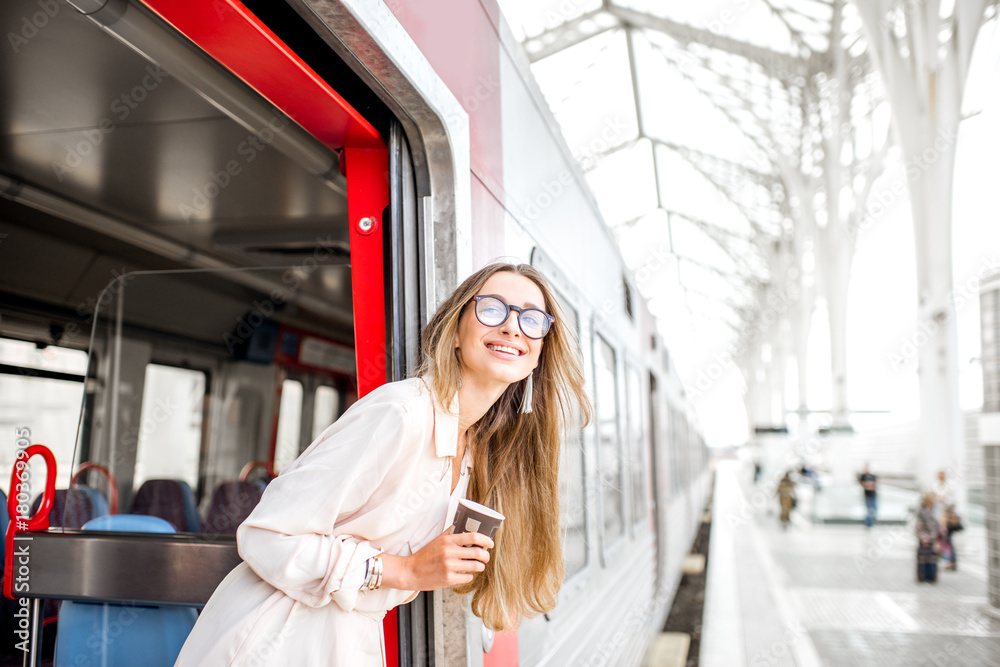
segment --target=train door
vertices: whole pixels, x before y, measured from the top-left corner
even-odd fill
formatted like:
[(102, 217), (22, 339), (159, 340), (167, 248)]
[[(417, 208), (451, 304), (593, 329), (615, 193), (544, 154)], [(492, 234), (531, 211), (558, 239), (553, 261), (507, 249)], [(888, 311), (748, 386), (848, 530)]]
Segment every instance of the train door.
[(653, 491), (653, 508), (657, 553), (657, 579), (658, 589), (666, 586), (667, 568), (667, 504), (670, 498), (669, 487), (668, 468), (666, 464), (667, 454), (665, 450), (668, 444), (663, 437), (665, 430), (665, 412), (666, 400), (660, 389), (660, 383), (655, 372), (650, 371), (649, 376), (650, 449)]
[[(422, 291), (413, 169), (405, 137), (394, 121), (377, 130), (237, 1), (198, 4), (146, 0), (87, 16), (142, 57), (154, 58), (178, 79), (163, 84), (162, 95), (171, 94), (174, 107), (142, 106), (142, 113), (178, 116), (160, 124), (199, 126), (206, 119), (224, 130), (172, 144), (162, 136), (145, 137), (145, 123), (135, 122), (132, 144), (150, 150), (146, 171), (134, 175), (159, 197), (150, 210), (131, 207), (127, 185), (109, 179), (91, 193), (81, 185), (77, 197), (100, 211), (119, 194), (119, 217), (91, 212), (27, 184), (17, 186), (19, 201), (61, 216), (60, 225), (95, 232), (95, 253), (132, 252), (138, 259), (95, 296), (98, 307), (88, 316), (92, 383), (88, 386), (72, 469), (108, 478), (83, 482), (108, 497), (105, 512), (155, 513), (157, 506), (170, 513), (173, 533), (113, 535), (51, 530), (32, 522), (32, 598), (38, 620), (41, 599), (74, 598), (78, 600), (198, 605), (234, 565), (234, 540), (209, 515), (218, 491), (231, 482), (262, 483), (315, 432), (316, 424), (385, 381), (403, 378), (417, 363)], [(389, 664), (433, 664), (433, 620), (430, 596), (423, 596), (386, 620)], [(170, 165), (201, 141), (208, 177), (191, 189)], [(124, 131), (104, 130), (99, 113), (79, 126), (96, 127), (117, 161), (136, 157)], [(269, 216), (277, 206), (256, 211), (262, 191), (281, 202), (281, 224), (251, 224), (251, 215)], [(302, 372), (309, 364), (336, 368), (344, 384), (323, 384), (330, 374)], [(89, 40), (77, 16), (67, 9), (63, 28)], [(333, 234), (314, 244), (307, 236), (329, 219)], [(162, 393), (164, 375), (172, 376), (178, 395)], [(156, 216), (191, 216), (172, 228)], [(184, 470), (162, 480), (167, 463)], [(337, 150), (332, 161), (315, 141)], [(300, 366), (282, 364), (281, 354), (293, 356)], [(329, 190), (343, 193), (343, 211)], [(191, 63), (207, 57), (213, 61), (208, 68)], [(94, 175), (100, 167), (62, 177)], [(293, 218), (296, 211), (316, 212), (316, 216)], [(309, 174), (284, 176), (294, 166)], [(125, 492), (111, 501), (115, 483)], [(246, 494), (229, 499), (245, 505)], [(142, 71), (144, 60), (127, 63)], [(174, 457), (182, 440), (184, 457)]]

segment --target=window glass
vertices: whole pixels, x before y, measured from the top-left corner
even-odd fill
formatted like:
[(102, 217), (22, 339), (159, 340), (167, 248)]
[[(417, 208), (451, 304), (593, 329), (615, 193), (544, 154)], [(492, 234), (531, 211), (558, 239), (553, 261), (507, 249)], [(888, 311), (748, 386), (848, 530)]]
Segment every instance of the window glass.
[(315, 390), (312, 432), (312, 440), (314, 440), (329, 426), (334, 422), (338, 415), (339, 396), (336, 390), (330, 386), (320, 385)]
[(595, 352), (595, 376), (598, 432), (599, 470), (603, 506), (604, 544), (611, 544), (622, 536), (624, 523), (624, 499), (621, 476), (621, 455), (618, 428), (616, 357), (613, 349), (604, 339), (598, 338)]
[(300, 381), (287, 379), (282, 384), (274, 462), (274, 470), (276, 474), (297, 458), (300, 452), (300, 438), (302, 415), (303, 389)]
[[(563, 546), (565, 577), (568, 578), (586, 565), (587, 558), (586, 521), (586, 501), (584, 485), (584, 453), (581, 426), (582, 419), (578, 407), (574, 404), (570, 422), (567, 426), (563, 452), (564, 456), (560, 466), (560, 485), (561, 525), (564, 538)], [(578, 316), (575, 310), (567, 306), (563, 300), (561, 304), (567, 330), (579, 334)]]
[(152, 364), (146, 366), (139, 425), (134, 486), (137, 490), (144, 481), (151, 479), (172, 479), (185, 481), (196, 491), (202, 443), (202, 427), (206, 386), (206, 376), (202, 371)]
[[(0, 444), (0, 489), (9, 494), (10, 474), (16, 452), (15, 429), (26, 429), (30, 432), (26, 439), (32, 444), (45, 444), (54, 454), (57, 464), (57, 488), (68, 488), (77, 429), (84, 389), (83, 377), (87, 367), (87, 354), (81, 351), (49, 345), (42, 350), (32, 343), (8, 339), (0, 339), (0, 364), (10, 367), (7, 372), (0, 373), (0, 423), (4, 424)], [(40, 493), (44, 482), (44, 467), (39, 456), (32, 459), (31, 479), (39, 481), (31, 487), (32, 496)], [(32, 369), (79, 375), (80, 380), (46, 378), (33, 376)]]
[(643, 408), (640, 378), (636, 369), (630, 366), (627, 371), (628, 379), (629, 449), (629, 470), (631, 481), (631, 516), (633, 522), (645, 519), (648, 513), (645, 483), (646, 477), (646, 466), (644, 460), (645, 430), (643, 420)]
[(682, 490), (684, 481), (683, 464), (683, 451), (686, 446), (687, 438), (687, 426), (682, 411), (671, 409), (671, 434), (670, 453), (672, 490), (675, 495)]

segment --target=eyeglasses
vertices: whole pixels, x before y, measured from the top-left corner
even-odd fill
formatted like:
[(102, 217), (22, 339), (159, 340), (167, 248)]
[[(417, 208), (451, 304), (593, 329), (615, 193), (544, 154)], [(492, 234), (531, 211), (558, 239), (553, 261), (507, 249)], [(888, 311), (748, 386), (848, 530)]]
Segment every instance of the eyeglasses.
[(542, 310), (537, 308), (523, 308), (507, 304), (504, 300), (497, 296), (491, 295), (477, 295), (473, 297), (475, 304), (475, 311), (477, 318), (483, 325), (492, 327), (501, 325), (507, 320), (512, 310), (518, 313), (518, 324), (522, 332), (526, 337), (534, 339), (541, 339), (547, 334), (555, 318)]

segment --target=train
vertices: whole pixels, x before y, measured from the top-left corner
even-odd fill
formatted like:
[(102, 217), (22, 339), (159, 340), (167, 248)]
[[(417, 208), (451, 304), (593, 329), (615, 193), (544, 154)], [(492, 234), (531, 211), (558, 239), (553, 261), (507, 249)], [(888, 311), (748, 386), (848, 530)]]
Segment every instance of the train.
[[(649, 642), (665, 621), (711, 487), (710, 460), (691, 402), (657, 326), (495, 0), (476, 2), (377, 0), (10, 0), (0, 5), (4, 44), (0, 51), (0, 405), (4, 434), (0, 463), (7, 504), (2, 647), (12, 663), (54, 653), (56, 664), (80, 664), (81, 655), (106, 657), (134, 640), (147, 664), (171, 664), (173, 658), (142, 634), (169, 625), (148, 609), (190, 618), (235, 562), (235, 529), (272, 479), (356, 399), (383, 383), (409, 377), (419, 363), (419, 332), (439, 303), (471, 271), (495, 259), (532, 264), (548, 277), (577, 336), (596, 416), (589, 425), (568, 427), (559, 476), (566, 576), (557, 608), (507, 633), (491, 632), (450, 589), (423, 594), (387, 615), (384, 626), (387, 665), (638, 665)], [(100, 635), (72, 639), (71, 619), (101, 605), (120, 611)], [(164, 522), (150, 528), (125, 519), (139, 516)]]

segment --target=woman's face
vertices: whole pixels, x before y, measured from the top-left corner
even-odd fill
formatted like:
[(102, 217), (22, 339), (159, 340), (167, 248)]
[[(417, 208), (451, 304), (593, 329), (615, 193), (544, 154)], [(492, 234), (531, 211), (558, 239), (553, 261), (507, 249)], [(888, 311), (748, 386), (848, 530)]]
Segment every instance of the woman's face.
[[(472, 300), (462, 312), (455, 341), (461, 365), (463, 382), (497, 383), (510, 384), (524, 379), (537, 366), (543, 343), (542, 339), (531, 339), (524, 335), (518, 324), (518, 312), (511, 310), (506, 321), (496, 326), (484, 326), (477, 318)], [(511, 306), (546, 308), (544, 298), (539, 287), (527, 277), (504, 271), (492, 275), (479, 291), (478, 295), (495, 295)]]

